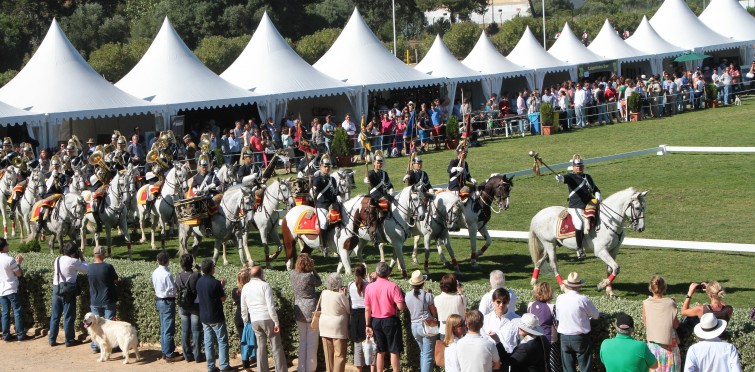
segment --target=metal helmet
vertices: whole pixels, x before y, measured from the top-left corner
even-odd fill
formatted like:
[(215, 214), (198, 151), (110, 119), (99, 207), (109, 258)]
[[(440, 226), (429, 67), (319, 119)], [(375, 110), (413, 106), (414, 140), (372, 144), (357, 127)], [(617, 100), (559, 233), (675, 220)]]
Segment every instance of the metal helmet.
[(3, 144), (3, 146), (11, 146), (13, 145), (13, 141), (12, 141), (11, 137), (4, 137)]
[(199, 160), (198, 162), (199, 166), (209, 166), (210, 162), (210, 160), (208, 154), (204, 153), (201, 156), (200, 154)]
[(420, 156), (415, 156), (412, 162), (416, 164), (422, 164), (422, 160)]
[(374, 162), (377, 163), (383, 163), (384, 159), (383, 152), (380, 150), (379, 150), (375, 152), (374, 158)]
[(580, 155), (579, 154), (575, 154), (572, 159), (572, 166), (582, 166), (583, 168), (584, 164), (583, 161)]
[(321, 158), (320, 161), (320, 166), (330, 166), (332, 165), (330, 157), (328, 154), (324, 154)]
[(51, 159), (51, 166), (59, 166), (60, 164), (60, 157), (56, 155), (53, 155)]
[(126, 139), (125, 136), (122, 135), (118, 137), (117, 143), (119, 146), (128, 144)]

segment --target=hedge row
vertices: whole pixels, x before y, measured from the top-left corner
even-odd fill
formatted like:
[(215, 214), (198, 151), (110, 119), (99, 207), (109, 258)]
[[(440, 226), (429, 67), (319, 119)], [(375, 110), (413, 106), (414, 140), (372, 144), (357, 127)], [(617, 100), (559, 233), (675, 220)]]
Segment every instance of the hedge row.
[[(151, 281), (151, 274), (158, 264), (146, 262), (134, 262), (123, 260), (108, 260), (115, 268), (121, 279), (118, 289), (118, 302), (117, 315), (119, 319), (132, 323), (137, 327), (140, 341), (150, 343), (159, 343), (159, 320), (155, 305), (155, 296)], [(49, 326), (52, 279), (53, 256), (43, 253), (27, 253), (23, 266), (25, 274), (21, 282), (20, 292), (25, 312), (26, 325), (45, 328)], [(641, 302), (597, 296), (591, 298), (601, 312), (601, 318), (592, 321), (592, 336), (594, 340), (595, 359), (599, 361), (598, 352), (600, 343), (605, 339), (614, 336), (612, 324), (617, 313), (624, 312), (636, 319), (635, 339), (644, 339), (644, 329), (641, 316)], [(274, 289), (284, 347), (289, 358), (295, 357), (298, 345), (298, 333), (293, 313), (293, 291), (288, 273), (279, 271), (266, 271), (266, 279)], [(744, 371), (755, 371), (755, 324), (747, 318), (745, 309), (735, 309), (728, 331), (730, 335), (730, 341), (738, 348)], [(216, 277), (226, 279), (228, 283), (226, 287), (228, 298), (224, 305), (232, 351), (239, 350), (239, 337), (233, 324), (234, 307), (230, 297), (230, 291), (235, 285), (235, 279), (238, 268), (217, 266)], [(419, 352), (410, 332), (408, 311), (403, 313), (405, 351), (402, 361), (402, 370), (418, 372)], [(89, 300), (86, 276), (81, 275), (78, 280), (83, 290), (77, 305), (77, 332), (85, 332), (80, 322), (88, 309)], [(489, 290), (480, 284), (467, 284), (463, 288), (472, 308), (476, 308), (481, 297)], [(514, 289), (519, 299), (518, 312), (523, 313), (526, 309), (526, 303), (532, 300), (531, 291), (527, 289)], [(695, 342), (693, 335), (681, 340), (682, 358), (690, 345)], [(435, 294), (439, 293), (438, 283), (428, 281), (426, 285)], [(396, 279), (402, 289), (406, 291), (411, 289), (407, 281)], [(171, 261), (171, 270), (174, 274), (179, 271), (177, 259)], [(180, 345), (180, 321), (177, 321), (176, 343)], [(602, 364), (596, 363), (595, 371), (604, 371)], [(351, 279), (344, 277), (344, 283)]]

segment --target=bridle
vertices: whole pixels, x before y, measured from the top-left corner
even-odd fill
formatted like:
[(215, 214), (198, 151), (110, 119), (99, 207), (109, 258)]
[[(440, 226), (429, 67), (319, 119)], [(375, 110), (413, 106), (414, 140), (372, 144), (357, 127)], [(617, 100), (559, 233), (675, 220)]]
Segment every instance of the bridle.
[[(644, 211), (645, 207), (639, 196), (636, 199), (633, 197), (621, 213), (619, 213), (609, 207), (605, 204), (601, 202), (600, 207), (601, 211), (605, 210), (610, 212), (615, 215), (621, 217), (622, 225), (621, 223), (622, 228), (630, 227), (635, 230), (640, 221), (644, 221)], [(635, 202), (640, 203), (639, 212), (633, 206)], [(612, 229), (609, 225), (604, 222), (601, 224), (604, 225), (614, 232), (614, 233), (618, 233)], [(627, 218), (628, 216), (629, 218), (629, 225), (623, 225), (623, 223)], [(627, 214), (627, 210), (629, 210), (629, 216)]]
[[(490, 208), (493, 213), (499, 214), (503, 211), (509, 209), (508, 201), (513, 184), (509, 181), (504, 180), (502, 176), (498, 175), (493, 177), (485, 183), (489, 184), (491, 179), (500, 179), (501, 186), (500, 184), (493, 187), (498, 190), (493, 194), (487, 191), (487, 186), (480, 192), (480, 200), (483, 205)], [(497, 199), (498, 201), (498, 211), (493, 206), (493, 201)]]

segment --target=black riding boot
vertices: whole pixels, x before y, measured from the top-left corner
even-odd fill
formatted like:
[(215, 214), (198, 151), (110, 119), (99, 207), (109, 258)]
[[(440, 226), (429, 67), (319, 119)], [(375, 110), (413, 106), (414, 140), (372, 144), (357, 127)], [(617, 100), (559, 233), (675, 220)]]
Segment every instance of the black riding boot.
[(327, 238), (328, 230), (327, 228), (325, 229), (321, 229), (319, 235), (320, 243), (320, 247), (323, 251), (327, 250)]
[(37, 234), (41, 234), (44, 230), (45, 227), (46, 229), (46, 221), (48, 210), (49, 209), (45, 207), (44, 206), (40, 212), (39, 217), (37, 221), (37, 227), (36, 232)]
[(92, 210), (92, 214), (96, 224), (96, 232), (99, 233), (102, 231), (101, 213), (100, 208), (101, 202), (95, 202), (97, 203), (93, 203)]
[(19, 199), (13, 199), (11, 200), (9, 208), (10, 208), (9, 217), (11, 220), (15, 219), (15, 211), (18, 200)]
[(579, 229), (575, 231), (576, 234), (575, 239), (576, 237), (577, 249), (577, 257), (579, 260), (583, 260), (586, 256), (583, 246), (584, 234), (583, 230)]
[(145, 206), (146, 213), (151, 213), (151, 210), (154, 204), (155, 200), (148, 197), (146, 201)]
[(204, 224), (205, 232), (206, 236), (212, 236), (212, 222), (211, 217), (208, 217), (204, 219)]

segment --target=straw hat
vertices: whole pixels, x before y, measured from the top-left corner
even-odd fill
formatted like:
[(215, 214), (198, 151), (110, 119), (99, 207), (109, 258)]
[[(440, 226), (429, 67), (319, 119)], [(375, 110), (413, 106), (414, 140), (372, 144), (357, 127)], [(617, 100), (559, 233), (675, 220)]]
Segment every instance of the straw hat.
[(426, 279), (426, 276), (422, 274), (421, 270), (416, 270), (412, 272), (409, 283), (414, 286), (417, 285), (423, 285)]
[(584, 282), (580, 277), (578, 273), (576, 272), (571, 272), (568, 276), (567, 280), (563, 283), (567, 288), (574, 289), (580, 289), (582, 286)]
[(518, 324), (518, 328), (532, 335), (536, 336), (540, 336), (544, 334), (539, 320), (537, 316), (531, 313), (526, 313), (522, 315), (522, 316)]
[(695, 326), (694, 331), (695, 335), (701, 339), (707, 340), (716, 338), (722, 334), (727, 326), (727, 322), (724, 320), (717, 319), (714, 314), (710, 313), (705, 313), (701, 318), (700, 323)]

